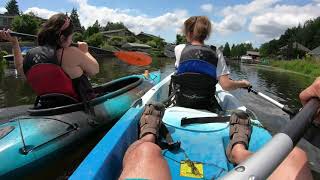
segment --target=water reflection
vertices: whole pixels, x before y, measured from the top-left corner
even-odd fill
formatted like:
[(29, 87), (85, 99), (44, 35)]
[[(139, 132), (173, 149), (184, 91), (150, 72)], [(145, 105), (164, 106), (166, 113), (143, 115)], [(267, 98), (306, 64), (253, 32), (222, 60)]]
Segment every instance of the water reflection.
[(290, 73), (286, 71), (281, 71), (268, 67), (262, 67), (254, 66), (243, 64), (231, 64), (230, 69), (232, 73), (231, 76), (236, 79), (243, 79), (243, 78), (247, 79), (251, 82), (255, 89), (262, 92), (271, 97), (284, 104), (287, 104), (292, 107), (297, 108), (302, 107), (298, 98), (300, 92), (313, 82), (314, 78), (309, 77), (294, 73)]

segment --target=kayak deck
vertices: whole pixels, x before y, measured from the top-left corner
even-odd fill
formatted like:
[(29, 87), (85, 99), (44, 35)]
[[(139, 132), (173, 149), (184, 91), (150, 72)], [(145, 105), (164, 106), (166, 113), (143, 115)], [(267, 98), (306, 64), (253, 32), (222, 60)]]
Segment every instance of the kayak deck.
[[(171, 134), (174, 141), (181, 141), (181, 149), (177, 152), (171, 152), (167, 150), (162, 151), (163, 154), (168, 163), (171, 173), (173, 179), (187, 179), (181, 176), (181, 173), (190, 177), (201, 177), (205, 179), (215, 179), (224, 175), (230, 170), (233, 169), (233, 165), (229, 163), (225, 154), (225, 150), (229, 142), (229, 127), (228, 123), (193, 124), (186, 126), (181, 126), (180, 122), (182, 118), (186, 117), (190, 118), (195, 117), (212, 117), (218, 115), (202, 110), (197, 110), (180, 107), (171, 107), (166, 110), (163, 120)], [(269, 140), (271, 139), (271, 136), (265, 129), (253, 126), (252, 136), (251, 137), (249, 146), (249, 150), (253, 152), (257, 151), (261, 147)], [(191, 169), (186, 165), (181, 165), (181, 162), (188, 160), (199, 163), (198, 166), (203, 166), (203, 176), (199, 174), (192, 174)], [(201, 168), (197, 167), (200, 171)]]
[[(181, 142), (181, 148), (176, 152), (171, 152), (163, 149), (162, 153), (169, 166), (172, 179), (189, 179), (194, 178), (207, 179), (218, 178), (224, 175), (234, 167), (228, 161), (225, 154), (225, 150), (229, 142), (229, 127), (228, 122), (222, 123), (193, 124), (186, 126), (180, 126), (181, 119), (185, 117), (202, 117), (217, 116), (217, 114), (204, 110), (199, 110), (180, 107), (170, 107), (166, 109), (163, 120), (172, 136), (173, 140)], [(128, 147), (138, 139), (138, 125), (143, 109), (144, 104), (152, 101), (163, 101), (167, 96), (167, 91), (170, 80), (170, 76), (168, 76), (153, 88), (141, 98), (142, 100), (139, 106), (133, 106), (115, 125), (90, 153), (73, 174), (70, 178), (71, 180), (82, 179), (117, 179), (121, 173), (123, 157)], [(225, 91), (218, 85), (216, 87), (216, 97), (220, 106), (223, 110), (220, 115), (227, 116), (235, 109), (246, 111), (250, 112), (233, 96), (229, 92)], [(271, 139), (271, 135), (261, 125), (258, 120), (253, 120), (253, 129), (249, 146), (250, 151), (255, 152)], [(196, 168), (192, 169), (197, 173), (192, 173), (191, 167), (193, 164)], [(252, 112), (252, 119), (257, 119)], [(191, 161), (200, 163), (190, 163)], [(202, 173), (202, 177), (198, 175)], [(182, 163), (184, 161), (188, 163)]]

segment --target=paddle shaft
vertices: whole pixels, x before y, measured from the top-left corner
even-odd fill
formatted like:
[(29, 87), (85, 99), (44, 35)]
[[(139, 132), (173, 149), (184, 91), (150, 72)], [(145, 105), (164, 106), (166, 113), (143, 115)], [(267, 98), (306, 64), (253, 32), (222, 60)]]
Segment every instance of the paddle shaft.
[[(15, 32), (10, 32), (11, 37), (12, 36), (21, 37), (27, 37), (34, 38), (34, 39), (38, 37), (35, 35), (28, 34)], [(100, 48), (92, 46), (88, 46), (89, 49), (103, 51), (113, 53), (115, 52), (111, 51)], [(73, 43), (70, 45), (74, 46), (78, 46), (78, 45), (77, 43)]]
[(317, 112), (320, 107), (320, 100), (315, 98), (310, 100), (296, 116), (277, 134), (261, 149), (244, 162), (240, 164), (230, 172), (224, 177), (221, 179), (227, 180), (240, 179), (238, 180), (247, 179), (267, 179), (270, 175), (287, 156), (292, 150), (297, 143), (309, 127), (310, 126), (314, 116)]
[(286, 105), (282, 104), (268, 96), (262, 93), (255, 90), (251, 87), (249, 87), (248, 90), (248, 92), (251, 92), (259, 96), (268, 101), (276, 106), (280, 108), (285, 112), (291, 116), (294, 116), (296, 113)]

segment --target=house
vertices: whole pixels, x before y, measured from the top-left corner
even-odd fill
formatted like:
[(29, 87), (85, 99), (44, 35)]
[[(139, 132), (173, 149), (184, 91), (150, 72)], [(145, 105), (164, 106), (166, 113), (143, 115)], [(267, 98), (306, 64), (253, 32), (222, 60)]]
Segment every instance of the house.
[(280, 52), (279, 53), (281, 58), (288, 59), (292, 59), (296, 58), (299, 59), (304, 56), (305, 56), (305, 54), (311, 51), (311, 50), (301, 44), (297, 42), (292, 42), (294, 43), (290, 44), (284, 46), (280, 48)]
[(245, 55), (249, 56), (254, 60), (259, 60), (260, 58), (260, 53), (255, 51), (247, 51), (247, 54)]
[(120, 37), (129, 36), (135, 36), (135, 34), (126, 28), (122, 29), (114, 30), (107, 31), (103, 31), (101, 32), (105, 37), (109, 38), (113, 36), (122, 36)]
[(144, 32), (140, 32), (137, 36), (137, 38), (143, 42), (147, 42), (153, 40), (155, 38), (160, 38), (163, 42), (164, 40), (164, 39), (154, 35), (145, 33)]
[(149, 52), (149, 49), (150, 51), (152, 47), (148, 45), (144, 44), (134, 43), (127, 43), (121, 46), (123, 47), (120, 48), (132, 51), (136, 51)]
[[(292, 48), (294, 49), (298, 49), (299, 50), (307, 53), (311, 51), (311, 50), (301, 44), (297, 42), (293, 42), (292, 44)], [(289, 47), (289, 45), (288, 45), (281, 47), (280, 50), (287, 50)]]
[(320, 60), (320, 46), (316, 48), (309, 52), (308, 55), (309, 55), (316, 58), (316, 59)]
[(15, 16), (9, 15), (0, 14), (0, 29), (12, 29), (11, 26), (11, 24)]

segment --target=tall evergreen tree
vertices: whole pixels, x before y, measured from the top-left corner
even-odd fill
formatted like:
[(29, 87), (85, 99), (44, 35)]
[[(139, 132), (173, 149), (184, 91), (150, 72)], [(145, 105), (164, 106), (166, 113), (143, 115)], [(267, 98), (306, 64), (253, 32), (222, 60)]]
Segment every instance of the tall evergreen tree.
[(11, 0), (6, 4), (5, 9), (6, 7), (7, 11), (5, 14), (10, 15), (20, 15), (19, 8), (16, 0)]
[(231, 52), (230, 47), (228, 43), (229, 42), (227, 42), (224, 47), (223, 52), (224, 56), (229, 57), (231, 56)]
[(82, 32), (83, 30), (80, 22), (78, 12), (77, 14), (77, 9), (73, 8), (70, 15), (70, 18), (75, 28), (75, 31), (79, 31)]

